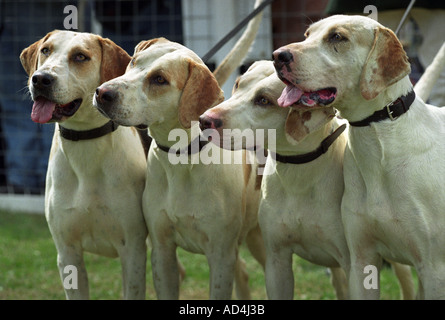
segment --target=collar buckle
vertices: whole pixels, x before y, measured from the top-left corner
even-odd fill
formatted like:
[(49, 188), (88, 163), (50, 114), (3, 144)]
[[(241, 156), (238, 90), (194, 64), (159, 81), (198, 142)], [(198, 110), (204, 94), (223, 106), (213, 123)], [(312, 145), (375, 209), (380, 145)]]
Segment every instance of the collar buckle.
[(394, 111), (390, 108), (394, 103), (396, 101), (392, 101), (394, 102), (391, 102), (385, 106), (386, 110), (388, 114), (388, 116), (391, 121), (395, 121), (398, 117), (398, 116), (393, 117), (393, 115)]
[(350, 125), (356, 127), (364, 127), (368, 126), (372, 123), (381, 121), (387, 119), (394, 121), (398, 119), (402, 115), (407, 112), (414, 101), (416, 96), (414, 90), (411, 91), (388, 104), (368, 117), (362, 120), (353, 122), (349, 122)]

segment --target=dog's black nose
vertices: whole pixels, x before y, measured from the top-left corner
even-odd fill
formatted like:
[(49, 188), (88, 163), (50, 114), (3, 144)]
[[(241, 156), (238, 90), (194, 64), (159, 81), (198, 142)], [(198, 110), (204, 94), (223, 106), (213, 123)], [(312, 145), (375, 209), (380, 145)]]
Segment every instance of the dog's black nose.
[(48, 88), (52, 86), (55, 80), (55, 78), (51, 75), (47, 73), (36, 71), (31, 78), (33, 86), (37, 88), (44, 89)]
[(283, 50), (277, 49), (273, 54), (273, 59), (276, 63), (277, 62), (284, 64), (288, 64), (293, 61), (293, 57), (292, 53), (288, 50)]

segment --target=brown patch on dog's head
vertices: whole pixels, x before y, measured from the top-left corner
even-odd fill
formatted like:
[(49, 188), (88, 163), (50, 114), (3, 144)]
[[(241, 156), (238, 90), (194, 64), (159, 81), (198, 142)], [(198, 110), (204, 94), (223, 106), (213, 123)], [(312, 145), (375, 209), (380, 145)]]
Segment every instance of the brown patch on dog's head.
[(188, 68), (189, 74), (184, 86), (181, 98), (179, 104), (179, 119), (182, 126), (187, 129), (191, 127), (191, 121), (198, 121), (200, 115), (204, 113), (208, 109), (224, 100), (223, 92), (219, 86), (214, 76), (207, 67), (203, 64), (198, 63), (188, 58), (189, 65)]
[(110, 80), (120, 76), (124, 74), (127, 66), (131, 59), (127, 52), (109, 39), (98, 36), (98, 40), (102, 50), (102, 57), (100, 71), (100, 82), (103, 83)]
[(360, 88), (362, 96), (367, 100), (374, 99), (381, 91), (400, 80), (410, 73), (410, 64), (407, 56), (400, 42), (395, 35), (390, 29), (383, 27), (377, 27), (375, 33), (374, 42), (363, 68), (360, 81)]
[[(38, 63), (39, 59), (38, 59), (42, 44), (46, 42), (51, 35), (55, 34), (59, 30), (54, 30), (46, 34), (46, 36), (32, 44), (28, 47), (23, 50), (20, 55), (20, 60), (23, 67), (27, 74), (30, 76), (38, 69)], [(27, 80), (30, 81), (31, 77)]]
[(335, 116), (335, 110), (332, 108), (318, 108), (320, 109), (305, 110), (291, 109), (286, 120), (285, 127), (286, 134), (291, 141), (299, 142), (303, 140), (307, 135), (319, 129)]
[(154, 44), (160, 42), (164, 42), (169, 41), (165, 38), (161, 37), (159, 38), (155, 38), (150, 40), (142, 41), (137, 44), (135, 48), (134, 54), (135, 54), (144, 50), (145, 50)]

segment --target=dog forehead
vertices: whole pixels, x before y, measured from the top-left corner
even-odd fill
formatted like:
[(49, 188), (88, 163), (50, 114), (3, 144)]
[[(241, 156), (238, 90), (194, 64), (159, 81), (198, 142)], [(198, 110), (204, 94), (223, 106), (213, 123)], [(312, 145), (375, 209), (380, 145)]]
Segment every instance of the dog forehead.
[(85, 33), (69, 31), (58, 31), (51, 34), (42, 44), (42, 46), (51, 46), (52, 51), (61, 53), (70, 52), (73, 47), (83, 48), (88, 50), (99, 49), (99, 44), (96, 40), (96, 36), (90, 33)]
[(263, 61), (257, 61), (240, 77), (237, 88), (233, 94), (244, 99), (248, 99), (249, 100), (259, 95), (267, 96), (270, 99), (278, 99), (286, 85), (278, 78), (272, 61)]
[(273, 61), (267, 60), (261, 60), (253, 63), (246, 72), (245, 75), (255, 74), (259, 75), (263, 74), (267, 76), (275, 72), (275, 67), (274, 69)]
[(81, 38), (81, 33), (70, 31), (61, 30), (57, 30), (57, 31), (50, 33), (49, 37), (42, 43), (47, 44), (60, 45), (62, 44), (66, 46), (66, 44), (71, 42), (74, 38), (79, 39)]
[(266, 85), (272, 93), (273, 92), (275, 96), (276, 94), (276, 98), (277, 100), (286, 86), (284, 83), (284, 82), (281, 81), (276, 73), (274, 73), (270, 75), (265, 79), (264, 80), (264, 85)]
[(251, 65), (246, 72), (240, 77), (239, 82), (239, 87), (248, 89), (262, 85), (264, 80), (275, 73), (275, 69), (272, 61), (257, 61)]
[(148, 68), (155, 63), (165, 63), (170, 60), (175, 60), (189, 58), (197, 62), (202, 63), (201, 59), (191, 50), (182, 45), (178, 43), (167, 41), (169, 42), (159, 42), (135, 54), (134, 57), (137, 61), (136, 65), (140, 68)]
[(377, 27), (382, 25), (370, 18), (364, 16), (354, 15), (333, 15), (312, 24), (308, 29), (309, 33), (319, 33), (323, 35), (328, 33), (333, 32), (338, 29), (348, 30), (352, 33), (356, 31), (360, 33), (365, 30), (373, 30)]

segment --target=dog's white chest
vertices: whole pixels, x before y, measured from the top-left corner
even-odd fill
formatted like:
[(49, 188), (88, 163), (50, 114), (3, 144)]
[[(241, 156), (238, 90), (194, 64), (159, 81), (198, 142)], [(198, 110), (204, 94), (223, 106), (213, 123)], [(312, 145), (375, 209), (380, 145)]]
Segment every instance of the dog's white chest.
[(221, 165), (188, 167), (179, 165), (173, 167), (155, 160), (149, 163), (149, 174), (147, 178), (147, 185), (152, 181), (157, 181), (157, 188), (150, 187), (145, 189), (143, 202), (144, 208), (144, 214), (151, 229), (170, 236), (177, 245), (191, 252), (202, 253), (206, 251), (209, 243), (213, 243), (214, 239), (230, 237), (236, 240), (242, 226), (243, 204), (243, 178), (241, 166), (232, 168)]

